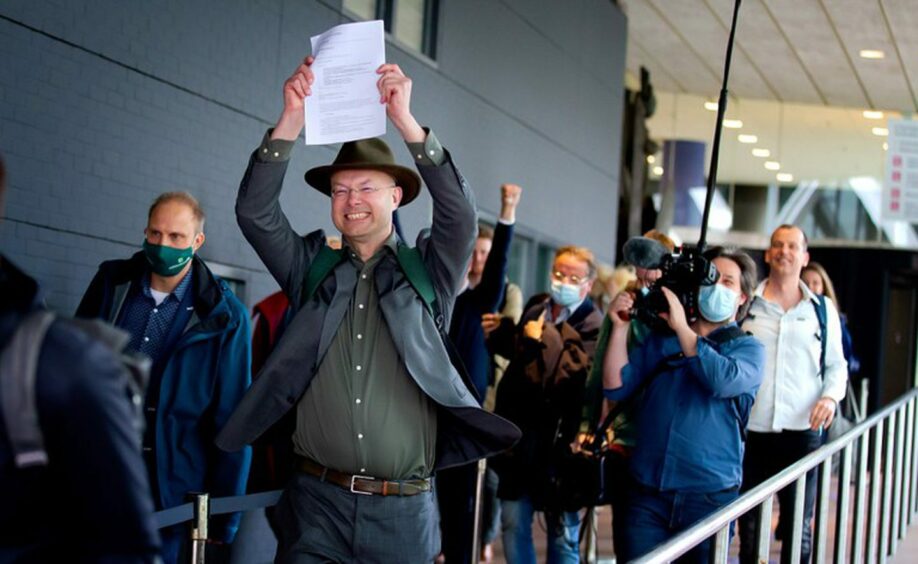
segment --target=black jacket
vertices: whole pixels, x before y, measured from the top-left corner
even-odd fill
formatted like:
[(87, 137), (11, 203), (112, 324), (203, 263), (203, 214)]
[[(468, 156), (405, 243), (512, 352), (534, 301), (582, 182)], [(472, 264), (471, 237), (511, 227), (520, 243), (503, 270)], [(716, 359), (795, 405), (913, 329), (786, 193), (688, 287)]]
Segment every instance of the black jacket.
[[(0, 400), (0, 562), (153, 562), (159, 551), (159, 537), (152, 516), (153, 509), (147, 477), (140, 451), (140, 439), (132, 422), (135, 416), (129, 403), (124, 368), (109, 348), (89, 338), (84, 332), (64, 320), (55, 321), (47, 333), (40, 354), (35, 387), (38, 414), (48, 456), (48, 465), (19, 469), (14, 466)], [(4, 348), (25, 316), (41, 307), (37, 283), (0, 256), (0, 348)]]

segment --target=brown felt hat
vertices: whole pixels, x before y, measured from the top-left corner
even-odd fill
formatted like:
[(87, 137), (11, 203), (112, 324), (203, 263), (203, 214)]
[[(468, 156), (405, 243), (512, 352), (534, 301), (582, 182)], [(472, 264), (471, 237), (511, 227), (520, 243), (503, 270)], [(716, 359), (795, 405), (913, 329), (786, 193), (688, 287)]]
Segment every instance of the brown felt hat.
[(381, 138), (372, 138), (344, 143), (332, 164), (313, 168), (305, 173), (305, 182), (324, 194), (330, 195), (330, 178), (336, 172), (344, 170), (374, 170), (386, 173), (394, 177), (396, 184), (402, 188), (402, 198), (400, 206), (406, 205), (416, 198), (420, 190), (421, 180), (418, 174), (413, 170), (396, 163), (392, 152), (388, 145)]

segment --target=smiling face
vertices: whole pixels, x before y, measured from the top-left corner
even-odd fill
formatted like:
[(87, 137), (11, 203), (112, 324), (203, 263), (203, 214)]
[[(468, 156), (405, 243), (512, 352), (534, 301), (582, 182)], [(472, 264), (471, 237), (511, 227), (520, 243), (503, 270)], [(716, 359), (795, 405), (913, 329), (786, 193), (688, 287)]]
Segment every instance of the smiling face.
[[(345, 170), (334, 173), (331, 178), (331, 214), (334, 225), (348, 241), (354, 244), (382, 244), (392, 231), (392, 213), (397, 208), (402, 196), (402, 188), (395, 186), (394, 178), (382, 172), (371, 170)], [(334, 195), (337, 190), (339, 195)]]
[(769, 265), (772, 274), (799, 278), (802, 269), (810, 261), (803, 232), (795, 227), (784, 227), (776, 230), (772, 235), (769, 249), (765, 252), (765, 261)]

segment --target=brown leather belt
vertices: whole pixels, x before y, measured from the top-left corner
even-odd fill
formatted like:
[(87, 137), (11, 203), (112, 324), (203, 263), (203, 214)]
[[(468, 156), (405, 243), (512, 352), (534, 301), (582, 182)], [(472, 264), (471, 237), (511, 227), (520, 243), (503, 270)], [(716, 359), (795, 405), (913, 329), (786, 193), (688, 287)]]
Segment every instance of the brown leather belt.
[(431, 479), (425, 479), (394, 481), (380, 479), (368, 476), (348, 474), (327, 468), (307, 458), (297, 457), (296, 462), (296, 469), (301, 472), (318, 477), (322, 480), (337, 485), (350, 491), (354, 494), (392, 496), (411, 496), (431, 491)]

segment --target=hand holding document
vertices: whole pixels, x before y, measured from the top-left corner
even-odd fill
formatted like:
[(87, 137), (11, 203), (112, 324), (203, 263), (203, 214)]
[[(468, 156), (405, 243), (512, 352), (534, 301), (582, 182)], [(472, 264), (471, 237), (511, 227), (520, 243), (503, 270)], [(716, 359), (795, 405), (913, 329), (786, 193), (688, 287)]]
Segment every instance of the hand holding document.
[(311, 38), (312, 52), (315, 59), (311, 67), (315, 77), (311, 94), (305, 100), (306, 144), (311, 145), (338, 143), (384, 135), (386, 131), (386, 106), (380, 103), (380, 95), (377, 83), (379, 76), (376, 71), (385, 61), (384, 23), (378, 20), (339, 25), (322, 34)]

